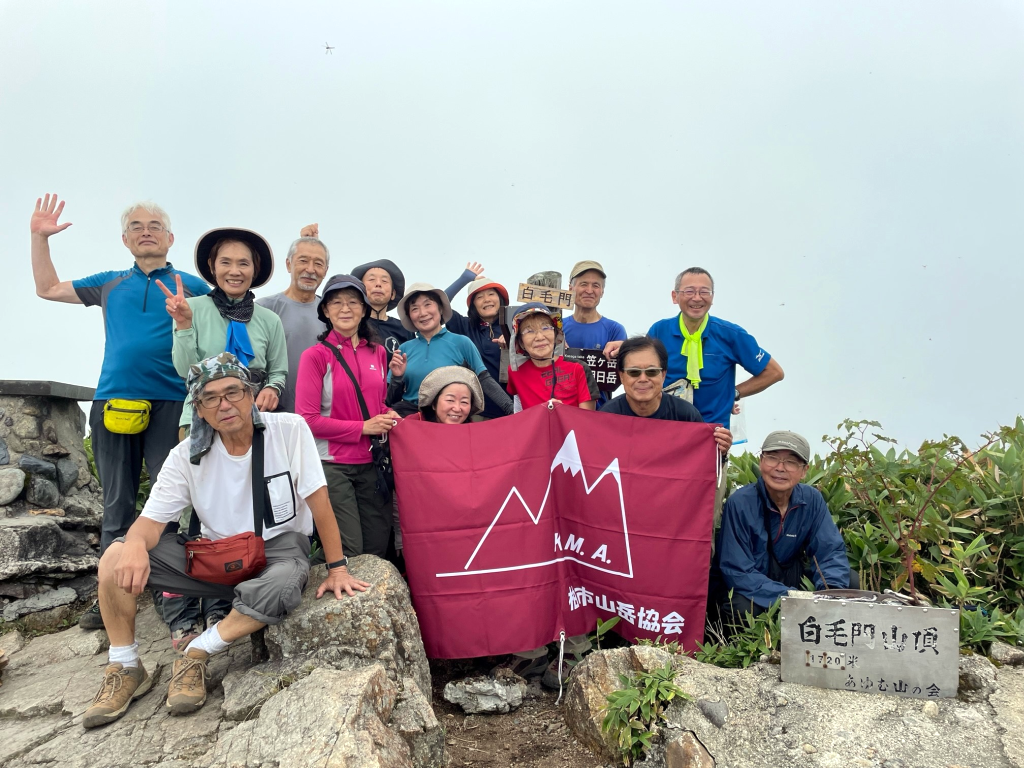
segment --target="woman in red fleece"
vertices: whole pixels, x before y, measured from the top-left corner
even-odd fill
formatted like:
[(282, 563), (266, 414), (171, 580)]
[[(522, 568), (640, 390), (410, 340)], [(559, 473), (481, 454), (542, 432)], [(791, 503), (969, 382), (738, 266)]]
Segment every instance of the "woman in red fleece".
[[(377, 474), (371, 455), (371, 437), (386, 434), (397, 422), (400, 416), (385, 406), (387, 364), (385, 352), (368, 323), (369, 307), (363, 283), (350, 275), (336, 275), (327, 282), (317, 313), (328, 329), (319, 337), (320, 342), (302, 353), (296, 383), (296, 412), (306, 420), (316, 440), (327, 481), (329, 497), (341, 532), (345, 557), (367, 553), (385, 557), (392, 525), (392, 509), (389, 501), (376, 492)], [(360, 394), (369, 418), (364, 420)]]

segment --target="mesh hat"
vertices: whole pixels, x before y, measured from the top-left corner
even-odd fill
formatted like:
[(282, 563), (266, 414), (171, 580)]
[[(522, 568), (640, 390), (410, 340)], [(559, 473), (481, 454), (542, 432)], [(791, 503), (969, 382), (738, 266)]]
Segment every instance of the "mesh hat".
[(417, 331), (408, 314), (408, 308), (411, 298), (418, 293), (430, 293), (441, 307), (441, 323), (449, 322), (453, 314), (449, 299), (443, 290), (436, 288), (428, 283), (413, 283), (397, 304), (398, 315), (404, 328), (413, 333)]
[(445, 387), (455, 383), (461, 383), (467, 385), (470, 389), (472, 401), (471, 416), (481, 412), (484, 407), (484, 396), (479, 380), (474, 372), (461, 366), (445, 366), (434, 370), (423, 379), (418, 394), (418, 404), (421, 411), (430, 409)]
[(209, 263), (209, 256), (215, 244), (224, 239), (235, 240), (245, 243), (258, 257), (260, 264), (259, 269), (254, 275), (250, 288), (256, 288), (264, 285), (271, 280), (274, 269), (274, 261), (271, 247), (268, 241), (256, 232), (247, 229), (226, 227), (212, 229), (201, 235), (195, 247), (195, 266), (201, 277), (211, 285), (216, 286), (216, 280)]
[(317, 306), (317, 314), (320, 320), (330, 327), (332, 322), (326, 317), (325, 306), (330, 293), (346, 288), (354, 289), (359, 293), (362, 298), (364, 305), (369, 306), (364, 284), (358, 279), (351, 275), (339, 274), (329, 278)]
[(606, 278), (607, 276), (602, 266), (599, 262), (591, 260), (584, 260), (576, 263), (572, 268), (569, 275), (569, 280), (571, 281), (584, 272), (592, 270), (600, 273), (603, 278)]
[(808, 441), (800, 435), (791, 431), (774, 431), (765, 438), (761, 449), (761, 453), (780, 450), (789, 450), (801, 458), (805, 463), (809, 463), (811, 456), (811, 450)]
[(374, 268), (382, 269), (388, 273), (391, 278), (393, 286), (394, 298), (389, 301), (387, 307), (388, 312), (398, 305), (405, 293), (405, 278), (403, 272), (389, 259), (380, 259), (357, 266), (353, 269), (351, 274), (360, 281), (364, 279), (366, 272)]

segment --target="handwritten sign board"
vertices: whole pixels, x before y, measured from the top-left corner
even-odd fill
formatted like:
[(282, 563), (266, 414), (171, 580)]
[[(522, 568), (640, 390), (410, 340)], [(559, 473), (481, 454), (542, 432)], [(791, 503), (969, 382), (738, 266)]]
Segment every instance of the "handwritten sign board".
[(781, 675), (783, 681), (823, 688), (927, 699), (955, 697), (957, 693), (959, 656), (959, 610), (889, 605), (846, 600), (783, 598), (781, 602)]
[(601, 350), (591, 349), (567, 348), (563, 354), (565, 360), (580, 363), (591, 371), (598, 388), (601, 392), (611, 392), (618, 388), (619, 380), (616, 360), (606, 360)]
[(533, 302), (540, 302), (550, 307), (567, 310), (571, 310), (574, 305), (574, 297), (572, 292), (564, 290), (526, 283), (520, 283), (517, 296), (517, 300), (524, 303)]

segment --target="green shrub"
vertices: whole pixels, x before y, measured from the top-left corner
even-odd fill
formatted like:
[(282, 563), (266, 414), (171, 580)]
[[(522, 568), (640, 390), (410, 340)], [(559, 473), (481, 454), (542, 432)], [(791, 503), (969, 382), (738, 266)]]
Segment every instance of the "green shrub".
[[(907, 591), (940, 606), (961, 607), (961, 645), (983, 652), (993, 640), (1024, 641), (1024, 513), (1024, 421), (1019, 416), (1013, 425), (984, 436), (982, 447), (972, 451), (959, 437), (945, 435), (941, 441), (925, 441), (917, 452), (895, 450), (895, 441), (885, 436), (877, 422), (848, 420), (839, 425), (840, 435), (822, 438), (832, 449), (828, 456), (812, 458), (805, 481), (820, 490), (847, 545), (851, 567), (860, 574), (862, 589)], [(755, 482), (759, 476), (758, 457), (748, 453), (731, 458), (729, 473), (734, 487)], [(745, 658), (744, 652), (704, 651), (707, 660)]]
[(630, 766), (645, 753), (656, 733), (656, 726), (664, 717), (664, 707), (676, 697), (691, 699), (688, 695), (674, 683), (674, 673), (671, 663), (666, 663), (665, 667), (649, 672), (637, 672), (631, 678), (621, 674), (618, 679), (623, 688), (609, 694), (601, 729), (613, 735), (619, 748), (624, 766)]
[(700, 661), (728, 668), (746, 668), (752, 663), (759, 661), (763, 655), (769, 655), (779, 648), (781, 627), (779, 617), (780, 603), (776, 602), (767, 610), (756, 616), (746, 612), (734, 625), (727, 627), (709, 622), (706, 628), (706, 643), (699, 643), (695, 658)]

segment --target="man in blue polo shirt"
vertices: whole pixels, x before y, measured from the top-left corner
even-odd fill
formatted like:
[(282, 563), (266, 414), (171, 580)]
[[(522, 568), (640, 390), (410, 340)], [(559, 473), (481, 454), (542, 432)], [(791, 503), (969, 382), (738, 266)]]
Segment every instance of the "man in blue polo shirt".
[[(780, 365), (740, 326), (709, 315), (714, 295), (714, 283), (710, 273), (699, 267), (691, 267), (677, 276), (671, 297), (681, 310), (678, 315), (654, 323), (648, 332), (649, 337), (661, 339), (669, 354), (666, 388), (678, 383), (679, 388), (692, 389), (692, 402), (707, 423), (719, 423), (728, 428), (734, 405), (741, 399), (763, 391), (783, 378), (784, 373)], [(751, 378), (737, 385), (735, 381), (737, 364), (751, 374)]]
[[(60, 281), (50, 256), (49, 237), (67, 229), (71, 223), (57, 223), (65, 205), (54, 194), (38, 200), (31, 221), (31, 260), (37, 296), (52, 301), (102, 307), (104, 317), (105, 345), (101, 372), (89, 418), (94, 456), (103, 491), (104, 509), (100, 551), (126, 532), (135, 519), (135, 508), (143, 460), (154, 484), (168, 453), (178, 443), (178, 425), (186, 392), (183, 380), (177, 375), (171, 360), (172, 329), (156, 279), (172, 285), (179, 274), (187, 297), (205, 295), (211, 288), (196, 276), (173, 269), (166, 256), (174, 240), (168, 215), (158, 205), (146, 202), (130, 206), (121, 217), (122, 241), (135, 258), (130, 269), (103, 272), (75, 281)], [(110, 432), (104, 424), (104, 406), (112, 399), (145, 400), (151, 404), (148, 427), (135, 435)], [(84, 629), (103, 627), (97, 605), (81, 617)]]

